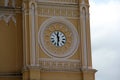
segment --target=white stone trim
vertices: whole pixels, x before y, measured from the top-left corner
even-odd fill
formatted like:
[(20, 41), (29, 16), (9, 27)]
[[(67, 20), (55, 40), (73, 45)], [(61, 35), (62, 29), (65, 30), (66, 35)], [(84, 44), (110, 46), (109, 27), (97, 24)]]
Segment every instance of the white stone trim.
[(36, 58), (35, 60), (36, 56), (36, 43), (35, 30), (35, 5), (33, 4), (31, 4), (31, 15), (30, 13), (31, 17), (31, 50), (32, 48), (31, 53), (32, 64), (30, 65), (35, 66)]
[[(58, 17), (63, 17), (67, 19), (75, 19), (76, 20), (80, 18), (78, 17), (73, 17), (61, 16), (55, 16)], [(54, 16), (46, 15), (37, 15), (40, 17), (45, 17), (50, 18)]]
[(85, 66), (87, 66), (87, 45), (86, 41), (87, 43), (86, 34), (86, 10), (85, 8), (84, 12), (82, 8), (83, 15), (82, 13), (83, 17), (83, 29), (84, 41), (84, 58)]
[(25, 3), (23, 3), (22, 6), (22, 15), (23, 13), (22, 17), (23, 27), (23, 68), (26, 68), (27, 60), (27, 54), (26, 50), (27, 52), (26, 48), (27, 50), (26, 45), (26, 32), (25, 34), (26, 30), (26, 27), (25, 29), (26, 24), (25, 23), (26, 19), (25, 12), (23, 11), (25, 8)]
[(35, 0), (38, 2), (45, 2), (49, 3), (47, 2), (52, 3), (58, 3), (71, 4), (78, 4), (78, 0)]
[(86, 1), (82, 0), (83, 5), (85, 2)]
[(72, 63), (76, 62), (80, 62), (80, 60), (74, 59), (65, 59), (67, 60), (62, 59), (50, 58), (39, 58), (39, 61), (54, 61), (58, 62), (62, 61), (65, 62), (63, 61), (70, 62), (74, 62)]
[(10, 1), (6, 0), (5, 1), (4, 3), (6, 4), (3, 5), (7, 7), (8, 6), (8, 2)]
[[(83, 64), (83, 68), (88, 68), (88, 56), (87, 52), (88, 54), (87, 49), (87, 31), (86, 33), (87, 28), (86, 30), (87, 26), (86, 24), (87, 22), (86, 13), (86, 9), (87, 9), (85, 5), (81, 5), (83, 6), (80, 6), (80, 11), (81, 15), (80, 16), (81, 20), (82, 24), (81, 22), (82, 26), (81, 24), (83, 35), (83, 55), (84, 59), (83, 57), (84, 61)], [(84, 8), (84, 12), (83, 10)]]
[(39, 61), (40, 65), (41, 71), (48, 71), (46, 72), (52, 71), (56, 71), (61, 72), (66, 71), (69, 72), (67, 71), (79, 72), (81, 67), (80, 65), (80, 61), (78, 60), (71, 59), (63, 60), (58, 60), (57, 58), (57, 60), (49, 58), (41, 58), (39, 59), (40, 63)]
[[(78, 19), (79, 18), (78, 7), (70, 7), (56, 6), (42, 5), (40, 5), (38, 11), (38, 15), (40, 16), (47, 17), (58, 16), (62, 16), (68, 18), (74, 19)], [(52, 8), (53, 11), (52, 12), (50, 11)], [(62, 13), (62, 11), (65, 11), (65, 13)], [(58, 12), (58, 10), (59, 10), (59, 11)]]
[(90, 66), (88, 66), (88, 69), (92, 69), (92, 67)]
[(16, 19), (14, 14), (0, 14), (0, 20), (4, 20), (7, 24), (10, 22), (11, 19), (16, 25)]
[[(38, 9), (37, 7), (38, 16), (42, 17), (46, 17), (50, 18), (54, 16), (63, 17), (70, 19), (79, 19), (79, 11), (78, 13), (79, 9), (77, 5), (73, 6), (68, 7), (70, 6), (62, 6), (54, 5), (48, 4), (50, 5), (44, 4), (40, 4), (38, 3), (37, 5)], [(30, 15), (28, 13), (28, 10), (24, 10), (26, 13), (26, 15)], [(62, 11), (65, 11), (65, 13), (62, 13)], [(54, 11), (49, 11), (52, 9)], [(58, 11), (59, 9), (59, 13)]]
[(77, 50), (79, 45), (79, 37), (77, 31), (75, 27), (71, 22), (66, 19), (62, 17), (53, 17), (49, 19), (48, 19), (44, 22), (43, 23), (40, 28), (38, 34), (38, 41), (41, 48), (45, 53), (46, 54), (51, 57), (56, 58), (58, 57), (53, 57), (52, 55), (54, 54), (52, 53), (47, 49), (46, 48), (44, 44), (43, 36), (45, 28), (49, 25), (53, 23), (59, 22), (64, 24), (71, 30), (73, 35), (73, 39), (74, 39), (72, 44), (70, 48), (67, 52), (65, 52), (67, 53), (62, 56), (58, 58), (61, 59), (65, 59), (74, 55), (74, 54)]
[(15, 1), (17, 0), (12, 0), (12, 7), (15, 7)]
[[(9, 1), (10, 0), (5, 0), (4, 5), (6, 7), (10, 6), (8, 5)], [(15, 1), (17, 0), (12, 0), (12, 7), (15, 7)]]

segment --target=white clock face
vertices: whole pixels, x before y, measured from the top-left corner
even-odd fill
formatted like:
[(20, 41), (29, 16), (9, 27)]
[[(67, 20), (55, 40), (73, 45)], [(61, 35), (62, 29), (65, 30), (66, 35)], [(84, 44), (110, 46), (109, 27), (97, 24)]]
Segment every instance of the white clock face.
[(64, 34), (60, 31), (55, 31), (51, 34), (50, 38), (53, 45), (60, 47), (64, 45), (65, 45), (66, 41), (66, 38)]

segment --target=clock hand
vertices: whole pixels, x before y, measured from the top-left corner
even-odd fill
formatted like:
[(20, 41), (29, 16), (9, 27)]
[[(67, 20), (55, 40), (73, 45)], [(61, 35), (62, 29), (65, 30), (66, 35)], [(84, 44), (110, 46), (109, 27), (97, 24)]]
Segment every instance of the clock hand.
[(55, 44), (57, 47), (58, 43), (57, 31), (55, 31), (54, 34), (56, 38), (54, 46)]
[(57, 46), (59, 46), (59, 32), (57, 32)]

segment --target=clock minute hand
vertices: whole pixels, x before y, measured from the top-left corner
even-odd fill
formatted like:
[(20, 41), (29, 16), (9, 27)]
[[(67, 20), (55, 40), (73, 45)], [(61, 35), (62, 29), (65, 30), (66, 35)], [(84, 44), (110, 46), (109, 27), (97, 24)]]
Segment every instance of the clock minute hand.
[(56, 37), (57, 35), (57, 46), (59, 46), (59, 33), (58, 31)]

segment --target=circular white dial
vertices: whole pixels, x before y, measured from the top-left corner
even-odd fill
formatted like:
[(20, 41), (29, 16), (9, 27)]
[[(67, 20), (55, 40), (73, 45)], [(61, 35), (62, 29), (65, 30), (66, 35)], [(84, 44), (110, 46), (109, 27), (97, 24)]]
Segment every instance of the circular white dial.
[(64, 34), (60, 31), (54, 31), (51, 35), (50, 37), (52, 44), (59, 47), (63, 46), (66, 42), (66, 38)]

